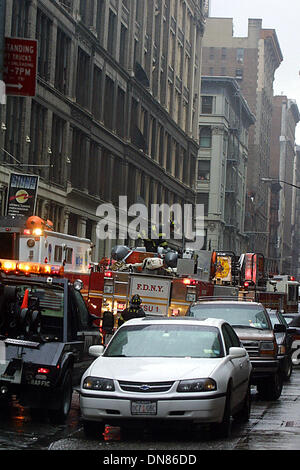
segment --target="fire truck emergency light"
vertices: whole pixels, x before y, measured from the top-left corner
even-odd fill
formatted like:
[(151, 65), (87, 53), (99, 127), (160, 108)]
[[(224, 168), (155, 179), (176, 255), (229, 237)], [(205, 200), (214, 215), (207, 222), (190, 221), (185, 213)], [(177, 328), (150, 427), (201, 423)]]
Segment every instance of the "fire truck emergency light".
[(0, 259), (0, 269), (6, 273), (17, 273), (30, 274), (53, 275), (62, 275), (64, 270), (63, 266), (52, 265), (39, 263), (27, 262), (20, 262), (12, 260), (6, 260)]

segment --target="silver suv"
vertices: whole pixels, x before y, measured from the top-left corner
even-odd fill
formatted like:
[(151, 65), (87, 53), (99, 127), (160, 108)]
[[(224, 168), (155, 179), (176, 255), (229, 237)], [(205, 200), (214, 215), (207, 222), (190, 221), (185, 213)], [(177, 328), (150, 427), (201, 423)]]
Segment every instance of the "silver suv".
[(256, 385), (259, 393), (262, 398), (268, 400), (275, 400), (279, 398), (281, 394), (283, 383), (283, 378), (280, 361), (278, 355), (278, 346), (276, 340), (275, 333), (283, 330), (283, 325), (272, 325), (270, 318), (265, 308), (262, 304), (254, 302), (222, 300), (217, 301), (206, 301), (204, 300), (191, 304), (186, 314), (186, 316), (204, 319), (205, 318), (221, 318), (228, 322), (234, 329), (243, 345), (247, 351), (252, 365), (252, 371), (251, 384)]

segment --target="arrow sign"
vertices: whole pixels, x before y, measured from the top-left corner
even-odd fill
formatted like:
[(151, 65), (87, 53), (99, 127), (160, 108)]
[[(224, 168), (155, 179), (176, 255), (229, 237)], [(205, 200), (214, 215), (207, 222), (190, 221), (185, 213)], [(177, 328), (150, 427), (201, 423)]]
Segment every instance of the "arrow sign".
[(24, 38), (15, 38), (5, 37), (4, 58), (4, 63), (3, 80), (6, 85), (6, 95), (23, 96), (35, 96), (36, 89), (37, 55), (37, 41), (35, 40)]
[(6, 83), (6, 87), (16, 88), (20, 89), (19, 90), (23, 88), (23, 85), (19, 84), (21, 83), (17, 84), (10, 84)]

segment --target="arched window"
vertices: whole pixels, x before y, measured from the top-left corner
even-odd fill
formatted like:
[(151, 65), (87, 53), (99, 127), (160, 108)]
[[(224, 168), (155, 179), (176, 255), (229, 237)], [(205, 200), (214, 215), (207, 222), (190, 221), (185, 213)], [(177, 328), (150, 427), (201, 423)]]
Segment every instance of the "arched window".
[(211, 148), (212, 140), (212, 132), (210, 127), (206, 126), (205, 126), (200, 129), (200, 147), (203, 148)]

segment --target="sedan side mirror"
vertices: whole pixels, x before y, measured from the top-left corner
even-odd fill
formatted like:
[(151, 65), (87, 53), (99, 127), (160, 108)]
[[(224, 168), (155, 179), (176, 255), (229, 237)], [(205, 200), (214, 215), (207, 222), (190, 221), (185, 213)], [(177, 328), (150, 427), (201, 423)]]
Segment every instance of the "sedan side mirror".
[(286, 328), (285, 325), (281, 324), (275, 324), (274, 327), (274, 333), (284, 333), (286, 332)]
[(245, 357), (247, 353), (245, 349), (246, 348), (238, 347), (230, 347), (229, 350), (229, 355), (233, 357), (234, 358), (238, 358)]
[(102, 355), (105, 349), (103, 345), (94, 345), (89, 347), (89, 353), (91, 356), (98, 357)]

